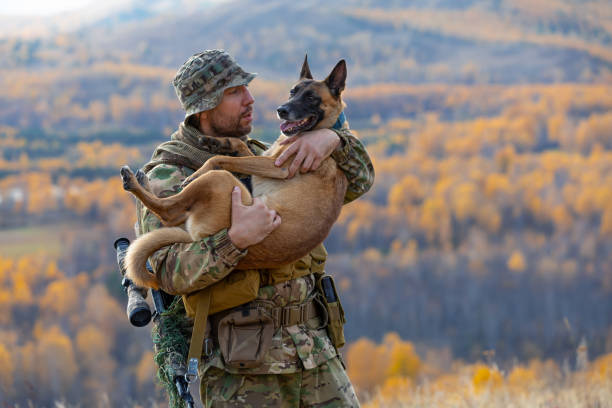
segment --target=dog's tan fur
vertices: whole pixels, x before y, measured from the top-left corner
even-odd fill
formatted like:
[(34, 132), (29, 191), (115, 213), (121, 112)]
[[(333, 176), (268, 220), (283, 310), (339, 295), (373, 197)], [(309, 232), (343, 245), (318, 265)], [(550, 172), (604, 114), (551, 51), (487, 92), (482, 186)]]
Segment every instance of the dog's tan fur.
[[(281, 217), (282, 221), (279, 227), (258, 244), (249, 247), (247, 255), (237, 264), (236, 269), (269, 268), (284, 265), (303, 257), (324, 240), (339, 215), (348, 184), (347, 179), (332, 158), (325, 159), (317, 170), (302, 174), (298, 172), (293, 178), (287, 179), (288, 169), (275, 167), (275, 159), (289, 146), (279, 144), (288, 137), (281, 134), (274, 144), (260, 156), (244, 156), (240, 157), (216, 156), (210, 159), (198, 170), (185, 181), (189, 184), (179, 193), (167, 198), (158, 198), (139, 184), (128, 168), (126, 189), (139, 199), (169, 227), (185, 223), (187, 231), (177, 228), (162, 228), (146, 234), (137, 239), (129, 249), (127, 257), (127, 276), (138, 285), (159, 288), (158, 280), (145, 267), (147, 258), (157, 250), (175, 242), (191, 242), (213, 234), (231, 225), (231, 192), (235, 185), (241, 189), (243, 204), (250, 205), (255, 197), (260, 197), (268, 207), (275, 210)], [(333, 96), (325, 81), (313, 81), (308, 86), (321, 98), (320, 109), (324, 111), (324, 117), (313, 129), (332, 128), (344, 106), (340, 94)], [(230, 172), (252, 175), (253, 195), (235, 178)], [(224, 143), (230, 143), (239, 154), (251, 154), (242, 141), (234, 138), (222, 138)]]

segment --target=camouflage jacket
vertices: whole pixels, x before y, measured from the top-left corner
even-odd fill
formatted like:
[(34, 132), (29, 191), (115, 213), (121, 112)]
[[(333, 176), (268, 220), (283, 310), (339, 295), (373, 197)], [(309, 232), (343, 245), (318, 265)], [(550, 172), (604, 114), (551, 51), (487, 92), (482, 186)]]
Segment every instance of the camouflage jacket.
[[(248, 250), (240, 250), (233, 245), (227, 234), (227, 228), (215, 234), (192, 243), (177, 243), (160, 249), (150, 258), (150, 262), (164, 291), (174, 294), (186, 294), (206, 287), (226, 277)], [(324, 329), (312, 329), (317, 323), (307, 325), (303, 324), (281, 328), (275, 333), (273, 343), (264, 360), (264, 364), (256, 369), (243, 370), (243, 372), (253, 374), (292, 373), (303, 369), (311, 369), (336, 356), (336, 352)], [(362, 143), (347, 129), (335, 130), (341, 140), (341, 146), (334, 151), (332, 155), (340, 169), (343, 170), (349, 182), (345, 199), (346, 204), (368, 191), (373, 182), (374, 172), (372, 164)], [(299, 278), (274, 285), (262, 286), (259, 291), (258, 299), (271, 300), (279, 307), (303, 303), (315, 289), (314, 275), (310, 274)], [(158, 164), (147, 172), (152, 192), (161, 198), (179, 193), (181, 182), (195, 171), (187, 166), (168, 164)], [(145, 207), (139, 206), (138, 221), (140, 234), (162, 227), (161, 221)], [(213, 366), (228, 370), (224, 365), (219, 350), (215, 348), (212, 358), (207, 359), (204, 367)], [(264, 145), (254, 140), (248, 139), (247, 144), (254, 154), (259, 155), (265, 150)]]

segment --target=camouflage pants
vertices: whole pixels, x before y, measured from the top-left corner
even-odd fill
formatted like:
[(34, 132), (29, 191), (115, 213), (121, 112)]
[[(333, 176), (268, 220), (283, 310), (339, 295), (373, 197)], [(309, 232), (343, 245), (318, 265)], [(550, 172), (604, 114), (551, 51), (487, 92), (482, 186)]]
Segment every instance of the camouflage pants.
[(276, 407), (280, 408), (323, 407), (335, 408), (340, 407), (359, 407), (359, 403), (349, 379), (339, 359), (336, 357), (313, 369), (290, 374), (250, 375), (234, 375), (213, 367), (209, 368), (202, 380), (200, 391), (203, 404), (206, 408), (227, 407)]

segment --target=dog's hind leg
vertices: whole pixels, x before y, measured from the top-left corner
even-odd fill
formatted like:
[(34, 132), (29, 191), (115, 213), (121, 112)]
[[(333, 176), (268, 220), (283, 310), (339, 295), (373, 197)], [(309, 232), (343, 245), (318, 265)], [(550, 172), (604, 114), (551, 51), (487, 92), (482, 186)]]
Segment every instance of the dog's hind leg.
[(186, 223), (186, 227), (194, 240), (211, 235), (231, 225), (231, 195), (234, 187), (240, 187), (243, 205), (250, 205), (254, 202), (251, 194), (241, 182), (228, 171), (220, 170), (213, 170), (198, 178), (176, 196), (183, 196), (184, 199), (194, 203), (189, 210), (189, 216)]
[(139, 184), (146, 190), (150, 192), (152, 191), (150, 187), (149, 180), (146, 174), (140, 169), (138, 169), (135, 174), (135, 176)]
[(159, 217), (164, 225), (169, 226), (173, 226), (178, 225), (185, 221), (187, 216), (186, 211), (192, 203), (181, 202), (177, 195), (166, 198), (160, 198), (156, 196), (151, 192), (140, 184), (137, 178), (128, 166), (123, 166), (120, 171), (123, 182), (124, 189), (128, 191), (138, 198), (144, 205)]
[(174, 226), (179, 225), (187, 221), (187, 228), (192, 235), (201, 236), (210, 235), (229, 225), (229, 217), (231, 206), (231, 191), (235, 185), (242, 189), (243, 204), (248, 205), (252, 204), (252, 197), (244, 185), (230, 173), (226, 171), (210, 171), (198, 178), (178, 194), (165, 198), (159, 198), (143, 188), (138, 183), (135, 176), (128, 167), (124, 166), (121, 171), (125, 189), (137, 197), (149, 209), (158, 216), (166, 226)]

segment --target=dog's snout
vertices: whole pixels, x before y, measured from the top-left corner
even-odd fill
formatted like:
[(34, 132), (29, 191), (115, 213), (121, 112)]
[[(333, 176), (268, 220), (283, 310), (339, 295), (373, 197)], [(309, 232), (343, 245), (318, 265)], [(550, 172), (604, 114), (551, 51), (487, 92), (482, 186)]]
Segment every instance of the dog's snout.
[(282, 119), (286, 119), (288, 114), (289, 113), (287, 108), (283, 105), (277, 108), (277, 112), (278, 116)]

